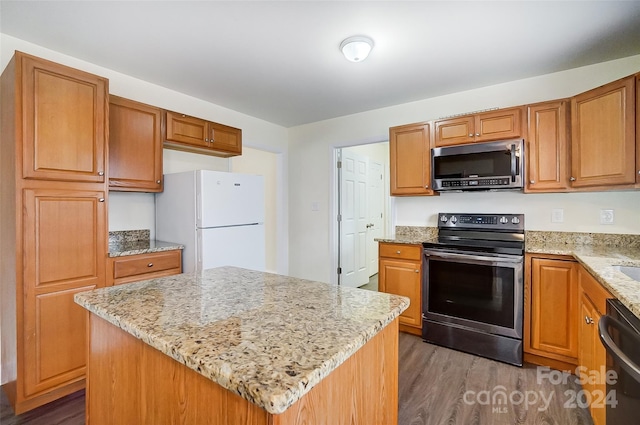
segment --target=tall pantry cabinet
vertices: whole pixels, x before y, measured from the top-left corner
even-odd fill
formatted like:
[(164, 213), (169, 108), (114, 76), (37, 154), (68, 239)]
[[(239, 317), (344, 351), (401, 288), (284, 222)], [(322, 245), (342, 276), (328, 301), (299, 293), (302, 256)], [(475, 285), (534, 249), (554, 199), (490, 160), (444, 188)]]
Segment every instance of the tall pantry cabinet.
[(1, 76), (2, 101), (0, 153), (1, 209), (0, 213), (1, 263), (1, 301), (2, 373), (4, 388), (16, 414), (26, 411), (83, 388), (86, 363), (86, 327), (84, 310), (73, 302), (74, 293), (104, 286), (107, 245), (107, 196), (108, 80), (94, 75), (21, 53), (17, 51)]

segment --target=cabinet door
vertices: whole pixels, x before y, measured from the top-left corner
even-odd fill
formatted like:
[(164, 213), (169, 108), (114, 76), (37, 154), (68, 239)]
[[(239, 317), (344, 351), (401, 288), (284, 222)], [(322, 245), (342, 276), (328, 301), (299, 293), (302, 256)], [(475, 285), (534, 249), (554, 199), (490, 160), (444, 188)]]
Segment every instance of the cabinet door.
[(242, 152), (242, 133), (240, 129), (235, 128), (216, 123), (208, 123), (210, 143), (211, 149), (240, 155)]
[(567, 101), (555, 101), (528, 106), (528, 147), (527, 151), (528, 165), (528, 171), (526, 191), (531, 192), (552, 192), (563, 191), (569, 188), (568, 145), (568, 131), (569, 109)]
[(115, 96), (110, 96), (109, 123), (109, 186), (111, 190), (155, 192), (162, 192), (162, 111), (158, 108)]
[(631, 184), (636, 182), (635, 163), (636, 154), (635, 145), (635, 78), (629, 77), (600, 87), (573, 97), (571, 105), (572, 127), (571, 141), (572, 167), (571, 179), (573, 187)]
[(508, 109), (482, 113), (475, 115), (475, 142), (516, 138), (522, 137), (522, 112), (521, 108)]
[(399, 319), (401, 324), (417, 327), (421, 327), (421, 263), (413, 261), (391, 260), (381, 258), (379, 268), (379, 279), (381, 292), (405, 296), (410, 299), (410, 307), (402, 313)]
[(586, 293), (583, 292), (580, 299), (581, 301), (580, 311), (581, 315), (580, 328), (580, 339), (579, 362), (582, 369), (581, 372), (587, 376), (600, 377), (592, 381), (587, 379), (582, 385), (589, 401), (597, 401), (598, 405), (590, 405), (590, 410), (594, 425), (606, 425), (606, 410), (604, 407), (604, 399), (603, 395), (606, 394), (606, 383), (603, 378), (606, 368), (606, 351), (599, 338), (597, 325), (601, 315)]
[(435, 193), (430, 189), (431, 171), (430, 137), (429, 124), (422, 123), (391, 128), (389, 141), (390, 151), (390, 167), (391, 195), (431, 195)]
[(86, 345), (85, 311), (73, 302), (73, 295), (77, 292), (103, 286), (105, 281), (105, 261), (107, 246), (106, 205), (103, 192), (95, 191), (40, 189), (24, 190), (24, 265), (23, 284), (25, 293), (24, 308), (24, 358), (25, 394), (30, 395), (81, 379), (84, 373)]
[(167, 111), (166, 114), (166, 139), (169, 141), (187, 144), (199, 147), (209, 148), (207, 122), (203, 120), (185, 115)]
[(530, 328), (530, 348), (557, 359), (567, 361), (578, 357), (577, 313), (578, 305), (578, 262), (537, 258), (532, 258), (531, 271), (531, 309)]
[(23, 177), (31, 179), (88, 182), (105, 182), (106, 130), (106, 121), (108, 112), (108, 81), (100, 77), (34, 57), (20, 54), (22, 66), (23, 160)]
[(438, 147), (461, 144), (472, 143), (475, 139), (475, 117), (471, 115), (464, 117), (440, 120), (434, 121), (435, 141), (435, 146)]

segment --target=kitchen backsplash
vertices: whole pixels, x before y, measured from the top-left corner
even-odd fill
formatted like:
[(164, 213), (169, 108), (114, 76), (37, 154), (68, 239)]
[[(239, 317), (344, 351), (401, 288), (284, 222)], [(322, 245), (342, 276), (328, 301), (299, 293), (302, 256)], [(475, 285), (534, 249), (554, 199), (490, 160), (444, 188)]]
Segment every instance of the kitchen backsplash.
[(112, 231), (109, 232), (109, 244), (128, 242), (132, 242), (146, 240), (150, 240), (150, 229), (143, 229), (141, 230), (134, 230)]
[(630, 234), (585, 233), (577, 232), (561, 232), (539, 231), (525, 231), (525, 243), (538, 244), (546, 243), (547, 244), (587, 245), (600, 246), (623, 246), (631, 248), (635, 248), (640, 247), (640, 235)]

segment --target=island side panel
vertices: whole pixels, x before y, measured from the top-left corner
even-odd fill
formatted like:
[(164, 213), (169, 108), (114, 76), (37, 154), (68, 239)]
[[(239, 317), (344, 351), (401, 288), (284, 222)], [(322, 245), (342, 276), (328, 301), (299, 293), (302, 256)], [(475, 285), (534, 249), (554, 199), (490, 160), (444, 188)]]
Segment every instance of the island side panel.
[(397, 318), (281, 415), (273, 415), (188, 368), (108, 322), (88, 312), (90, 327), (87, 384), (87, 425), (96, 425), (120, 423), (184, 424), (241, 425), (330, 424), (354, 423), (379, 424), (397, 424), (398, 390), (398, 322)]
[(282, 414), (274, 415), (273, 425), (308, 424), (398, 424), (398, 319), (395, 319), (359, 350)]
[(263, 425), (269, 424), (269, 413), (197, 373), (115, 326), (93, 314), (88, 313), (90, 326), (86, 405), (86, 425), (139, 424), (167, 424), (230, 425), (234, 424)]

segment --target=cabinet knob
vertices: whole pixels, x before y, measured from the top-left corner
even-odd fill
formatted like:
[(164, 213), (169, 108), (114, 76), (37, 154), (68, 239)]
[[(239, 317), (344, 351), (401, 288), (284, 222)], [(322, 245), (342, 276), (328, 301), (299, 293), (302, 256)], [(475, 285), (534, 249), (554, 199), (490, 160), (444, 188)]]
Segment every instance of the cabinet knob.
[(147, 267), (150, 267), (148, 268), (153, 267), (153, 263), (148, 263)]
[(207, 138), (205, 138), (205, 142), (208, 143), (209, 143), (209, 139)]
[(98, 201), (101, 202), (105, 202), (105, 198), (99, 198)]
[(401, 254), (401, 251), (399, 250), (395, 252), (397, 253), (395, 254)]
[(425, 185), (425, 189), (428, 189), (429, 187), (429, 185)]
[(421, 272), (417, 269), (414, 271), (417, 273)]
[(476, 137), (479, 137), (480, 135), (480, 133), (476, 133)]
[(473, 133), (471, 133), (467, 136), (469, 137), (473, 137)]
[(535, 181), (534, 180), (530, 180), (530, 184), (535, 184)]
[(159, 184), (161, 183), (161, 180), (157, 180), (156, 183)]
[(640, 174), (640, 169), (638, 172), (639, 176)]
[(574, 181), (577, 179), (574, 177), (570, 177), (570, 181)]
[(587, 316), (585, 316), (585, 323), (588, 324), (593, 324), (594, 322), (595, 321), (591, 318)]
[(99, 176), (103, 176), (104, 174), (104, 172), (103, 171), (99, 171), (98, 174)]

